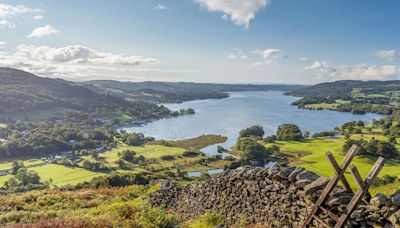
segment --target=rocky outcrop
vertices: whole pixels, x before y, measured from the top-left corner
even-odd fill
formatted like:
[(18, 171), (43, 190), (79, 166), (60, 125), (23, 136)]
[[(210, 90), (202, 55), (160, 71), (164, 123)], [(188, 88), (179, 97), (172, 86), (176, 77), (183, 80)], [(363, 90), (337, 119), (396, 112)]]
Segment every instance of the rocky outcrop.
[[(208, 180), (194, 183), (183, 187), (172, 182), (163, 182), (160, 190), (153, 193), (148, 198), (152, 205), (165, 207), (172, 210), (181, 220), (193, 219), (207, 212), (218, 212), (225, 216), (224, 226), (229, 226), (241, 223), (245, 221), (249, 224), (258, 224), (270, 227), (298, 227), (303, 223), (308, 211), (316, 200), (329, 180), (314, 173), (297, 167), (274, 167), (269, 169), (250, 167), (246, 166), (241, 169), (226, 172), (221, 175), (213, 177)], [(368, 227), (372, 226), (391, 227), (400, 227), (400, 214), (399, 209), (400, 191), (389, 197), (379, 194), (371, 199), (371, 202), (361, 204), (351, 215), (351, 220), (347, 226), (351, 227)], [(324, 206), (333, 212), (339, 214), (344, 211), (353, 194), (345, 191), (339, 187), (331, 193)], [(320, 217), (327, 222), (333, 224), (327, 214), (321, 213)]]

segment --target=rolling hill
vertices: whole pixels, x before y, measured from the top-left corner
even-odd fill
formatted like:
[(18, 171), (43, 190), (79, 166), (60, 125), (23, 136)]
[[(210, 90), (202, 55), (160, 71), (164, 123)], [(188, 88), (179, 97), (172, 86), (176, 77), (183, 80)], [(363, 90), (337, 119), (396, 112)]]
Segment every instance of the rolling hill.
[(143, 112), (147, 115), (158, 112), (162, 112), (169, 113), (166, 108), (140, 101), (130, 101), (114, 96), (107, 94), (103, 94), (97, 93), (89, 89), (61, 79), (54, 79), (39, 77), (27, 72), (10, 68), (0, 68), (0, 114), (7, 115), (12, 115), (16, 113), (27, 113), (38, 110), (44, 110), (57, 108), (61, 108), (85, 111), (92, 111), (97, 108), (102, 108), (110, 111), (122, 108), (131, 110), (140, 117)]

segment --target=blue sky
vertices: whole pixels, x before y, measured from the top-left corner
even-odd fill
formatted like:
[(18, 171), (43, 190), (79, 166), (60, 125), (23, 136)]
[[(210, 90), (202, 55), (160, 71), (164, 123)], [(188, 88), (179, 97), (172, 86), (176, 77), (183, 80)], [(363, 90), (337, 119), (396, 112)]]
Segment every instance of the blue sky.
[(374, 1), (370, 0), (233, 0), (120, 0), (54, 1), (50, 0), (0, 1), (0, 65), (19, 68), (47, 77), (59, 77), (71, 80), (110, 79), (129, 81), (143, 81), (147, 80), (168, 81), (220, 82), (231, 83), (313, 83), (346, 79), (369, 80), (379, 80), (400, 79), (400, 13), (400, 1), (394, 0)]

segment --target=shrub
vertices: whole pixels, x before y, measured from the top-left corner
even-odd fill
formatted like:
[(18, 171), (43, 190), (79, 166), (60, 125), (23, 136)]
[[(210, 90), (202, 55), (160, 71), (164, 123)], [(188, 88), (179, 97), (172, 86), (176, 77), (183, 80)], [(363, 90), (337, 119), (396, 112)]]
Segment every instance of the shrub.
[(162, 160), (168, 161), (175, 160), (175, 157), (171, 155), (164, 155), (160, 157)]
[(195, 157), (199, 155), (199, 153), (194, 151), (187, 151), (183, 152), (182, 156), (187, 157)]
[(178, 223), (174, 216), (170, 214), (167, 214), (165, 210), (163, 208), (155, 207), (151, 207), (147, 205), (143, 205), (141, 209), (139, 215), (139, 225), (143, 227), (154, 228), (170, 228), (175, 227), (179, 224)]
[(203, 215), (201, 219), (202, 222), (205, 226), (214, 227), (218, 225), (223, 223), (224, 221), (222, 214), (215, 212), (208, 212)]

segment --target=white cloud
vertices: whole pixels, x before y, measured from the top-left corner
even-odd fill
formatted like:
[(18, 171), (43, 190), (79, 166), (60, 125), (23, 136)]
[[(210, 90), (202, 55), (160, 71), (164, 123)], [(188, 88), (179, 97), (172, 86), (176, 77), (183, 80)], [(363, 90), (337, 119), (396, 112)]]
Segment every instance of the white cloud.
[(168, 7), (164, 5), (160, 4), (159, 4), (152, 9), (157, 10), (168, 10)]
[(34, 15), (33, 18), (35, 20), (41, 20), (45, 17), (42, 15)]
[(366, 63), (355, 65), (356, 66), (343, 65), (339, 67), (334, 67), (326, 61), (316, 61), (303, 69), (314, 73), (316, 77), (316, 81), (343, 80), (385, 80), (398, 79), (400, 75), (400, 71), (399, 67), (392, 65), (388, 65), (366, 64)]
[(277, 57), (282, 51), (279, 49), (266, 49), (261, 52), (261, 56), (266, 59), (271, 58)]
[(35, 9), (27, 7), (23, 5), (16, 5), (16, 6), (5, 4), (0, 4), (0, 18), (9, 18), (13, 16), (18, 14), (31, 13), (43, 13), (44, 11), (40, 9)]
[(222, 18), (225, 20), (230, 19), (234, 24), (248, 28), (251, 20), (255, 18), (256, 13), (266, 7), (270, 2), (270, 0), (195, 0), (195, 2), (199, 4), (206, 9), (211, 12), (222, 12), (223, 14)]
[(152, 58), (147, 58), (140, 56), (127, 55), (115, 54), (108, 52), (103, 52), (92, 49), (79, 45), (62, 47), (60, 48), (54, 48), (47, 46), (39, 46), (27, 45), (23, 44), (23, 45), (18, 46), (17, 51), (15, 55), (24, 57), (28, 59), (48, 63), (79, 63), (102, 64), (121, 65), (136, 66), (141, 64), (152, 63), (156, 63), (159, 61)]
[(399, 75), (400, 72), (398, 67), (391, 65), (381, 65), (371, 64), (373, 65), (365, 64), (358, 64), (360, 65), (353, 66), (353, 67), (345, 65), (340, 67), (340, 76), (341, 78), (357, 80), (381, 80), (398, 79)]
[(395, 50), (379, 50), (375, 52), (374, 51), (374, 55), (380, 58), (382, 58), (390, 60), (398, 60), (400, 57), (400, 52)]
[(40, 38), (45, 36), (49, 36), (55, 34), (59, 34), (61, 31), (57, 29), (50, 25), (45, 25), (47, 26), (39, 27), (37, 28), (32, 31), (28, 36), (30, 38), (34, 37), (36, 38)]
[(13, 22), (3, 19), (4, 20), (0, 20), (0, 28), (9, 28), (11, 29), (16, 27), (16, 26)]
[(252, 67), (258, 67), (272, 64), (274, 62), (271, 60), (264, 60), (266, 61), (256, 62), (251, 64)]
[(229, 53), (227, 56), (227, 58), (232, 60), (239, 59), (247, 59), (247, 55), (240, 49), (238, 48), (233, 49), (233, 52)]
[(0, 48), (4, 48), (7, 44), (8, 43), (4, 41), (0, 41)]
[(77, 80), (98, 78), (105, 75), (118, 77), (122, 77), (126, 80), (130, 80), (128, 76), (136, 72), (140, 72), (144, 73), (151, 72), (161, 72), (173, 74), (176, 73), (187, 73), (191, 70), (179, 70), (169, 69), (151, 68), (147, 67), (159, 63), (158, 59), (132, 55), (119, 54), (101, 51), (78, 45), (55, 48), (47, 46), (36, 46), (23, 44), (18, 46), (16, 51), (13, 53), (0, 52), (0, 66), (12, 67), (28, 71), (38, 75), (47, 76), (64, 77), (62, 78)]
[(36, 9), (27, 7), (23, 5), (18, 5), (0, 4), (0, 28), (15, 28), (16, 26), (12, 19), (17, 16), (20, 15), (27, 14), (31, 14), (44, 13), (44, 11), (40, 9)]
[(303, 68), (307, 71), (313, 72), (314, 73), (316, 77), (314, 80), (317, 81), (321, 81), (332, 80), (336, 75), (336, 69), (333, 67), (332, 67), (330, 63), (326, 61), (316, 61), (305, 67)]

